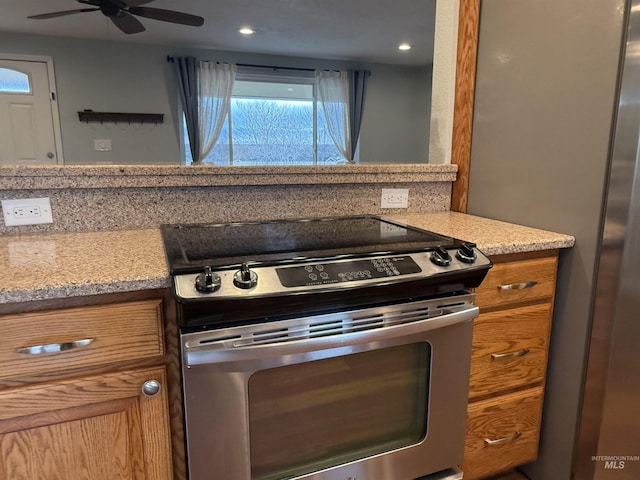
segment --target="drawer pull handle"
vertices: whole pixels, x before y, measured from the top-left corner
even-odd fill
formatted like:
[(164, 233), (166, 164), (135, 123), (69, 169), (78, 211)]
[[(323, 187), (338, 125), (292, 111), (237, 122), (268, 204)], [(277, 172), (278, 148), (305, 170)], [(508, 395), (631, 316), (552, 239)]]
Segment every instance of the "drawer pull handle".
[(61, 353), (70, 350), (87, 346), (93, 342), (95, 338), (88, 338), (69, 342), (56, 343), (17, 348), (15, 352), (20, 354), (37, 355)]
[(518, 283), (513, 284), (501, 285), (497, 288), (500, 290), (519, 290), (524, 289), (531, 288), (537, 285), (539, 283), (536, 281), (530, 281), (526, 282)]
[(492, 353), (491, 356), (492, 359), (498, 359), (510, 357), (521, 357), (527, 355), (531, 351), (527, 348), (525, 348), (518, 351), (506, 353)]
[(495, 440), (493, 440), (485, 438), (484, 441), (487, 445), (492, 446), (498, 445), (515, 441), (516, 440), (522, 436), (521, 432), (516, 431), (512, 436), (499, 439)]

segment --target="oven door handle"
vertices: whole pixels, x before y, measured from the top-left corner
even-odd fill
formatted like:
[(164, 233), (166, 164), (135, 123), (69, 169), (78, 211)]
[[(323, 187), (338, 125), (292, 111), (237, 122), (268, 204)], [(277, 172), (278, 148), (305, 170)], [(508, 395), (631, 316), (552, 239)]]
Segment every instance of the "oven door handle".
[(183, 343), (183, 359), (186, 366), (203, 365), (218, 363), (241, 362), (300, 354), (306, 354), (334, 349), (340, 350), (332, 354), (322, 355), (316, 355), (317, 359), (348, 353), (354, 346), (374, 342), (378, 343), (398, 338), (419, 335), (429, 331), (471, 321), (477, 317), (479, 312), (478, 307), (474, 306), (457, 311), (449, 311), (443, 315), (391, 326), (383, 326), (375, 329), (287, 341), (275, 341), (270, 343), (246, 345), (246, 341), (240, 335), (227, 337), (217, 340), (188, 341)]

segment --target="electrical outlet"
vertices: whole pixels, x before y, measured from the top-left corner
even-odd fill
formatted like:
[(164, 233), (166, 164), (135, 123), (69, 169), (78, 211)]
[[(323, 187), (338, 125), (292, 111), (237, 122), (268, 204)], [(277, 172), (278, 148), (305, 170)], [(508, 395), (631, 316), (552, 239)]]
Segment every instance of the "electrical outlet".
[(42, 198), (23, 199), (13, 200), (2, 200), (1, 202), (5, 226), (14, 226), (53, 223), (52, 214), (49, 197)]
[(408, 203), (409, 189), (382, 189), (381, 202), (381, 208), (408, 208)]

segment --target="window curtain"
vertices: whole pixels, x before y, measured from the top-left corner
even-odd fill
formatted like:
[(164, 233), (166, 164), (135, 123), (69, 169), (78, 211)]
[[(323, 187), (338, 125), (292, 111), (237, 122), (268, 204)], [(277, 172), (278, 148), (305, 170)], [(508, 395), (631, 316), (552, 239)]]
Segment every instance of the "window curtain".
[(198, 62), (194, 57), (175, 57), (174, 63), (181, 103), (185, 118), (185, 122), (190, 145), (190, 149), (193, 161), (196, 162), (200, 157), (200, 143), (198, 121)]
[(352, 141), (352, 145), (351, 158), (355, 158), (357, 146), (360, 136), (360, 132), (363, 116), (366, 94), (366, 89), (371, 72), (364, 70), (350, 70), (349, 75), (349, 122)]
[(316, 70), (316, 82), (319, 102), (324, 115), (329, 133), (339, 152), (349, 163), (354, 163), (353, 156), (353, 152), (349, 120), (349, 85), (348, 72), (330, 71), (326, 71)]
[(218, 139), (229, 111), (233, 86), (237, 67), (232, 64), (221, 64), (210, 62), (199, 62), (195, 57), (177, 57), (174, 61), (181, 103), (184, 112), (192, 159), (194, 164), (200, 164), (211, 151)]
[(198, 95), (199, 99), (198, 117), (200, 148), (198, 159), (197, 163), (201, 163), (211, 151), (219, 138), (230, 109), (232, 92), (237, 69), (235, 64), (207, 62), (200, 62), (199, 69)]
[(325, 71), (317, 70), (316, 75), (316, 80), (318, 91), (318, 95), (330, 135), (338, 150), (349, 163), (354, 163), (361, 127), (364, 109), (368, 79), (372, 73), (365, 70), (351, 70), (347, 72)]

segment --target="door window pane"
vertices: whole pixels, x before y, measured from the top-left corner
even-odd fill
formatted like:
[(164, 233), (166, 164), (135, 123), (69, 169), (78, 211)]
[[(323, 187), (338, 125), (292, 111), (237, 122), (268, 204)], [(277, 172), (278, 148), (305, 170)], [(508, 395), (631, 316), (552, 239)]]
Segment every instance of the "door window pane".
[(19, 71), (11, 69), (0, 67), (0, 92), (5, 93), (31, 93), (31, 87), (28, 75)]
[(422, 342), (259, 371), (250, 377), (248, 385), (250, 446), (252, 480), (272, 480), (291, 477), (313, 472), (421, 442), (427, 434), (427, 411), (431, 349), (429, 344)]

